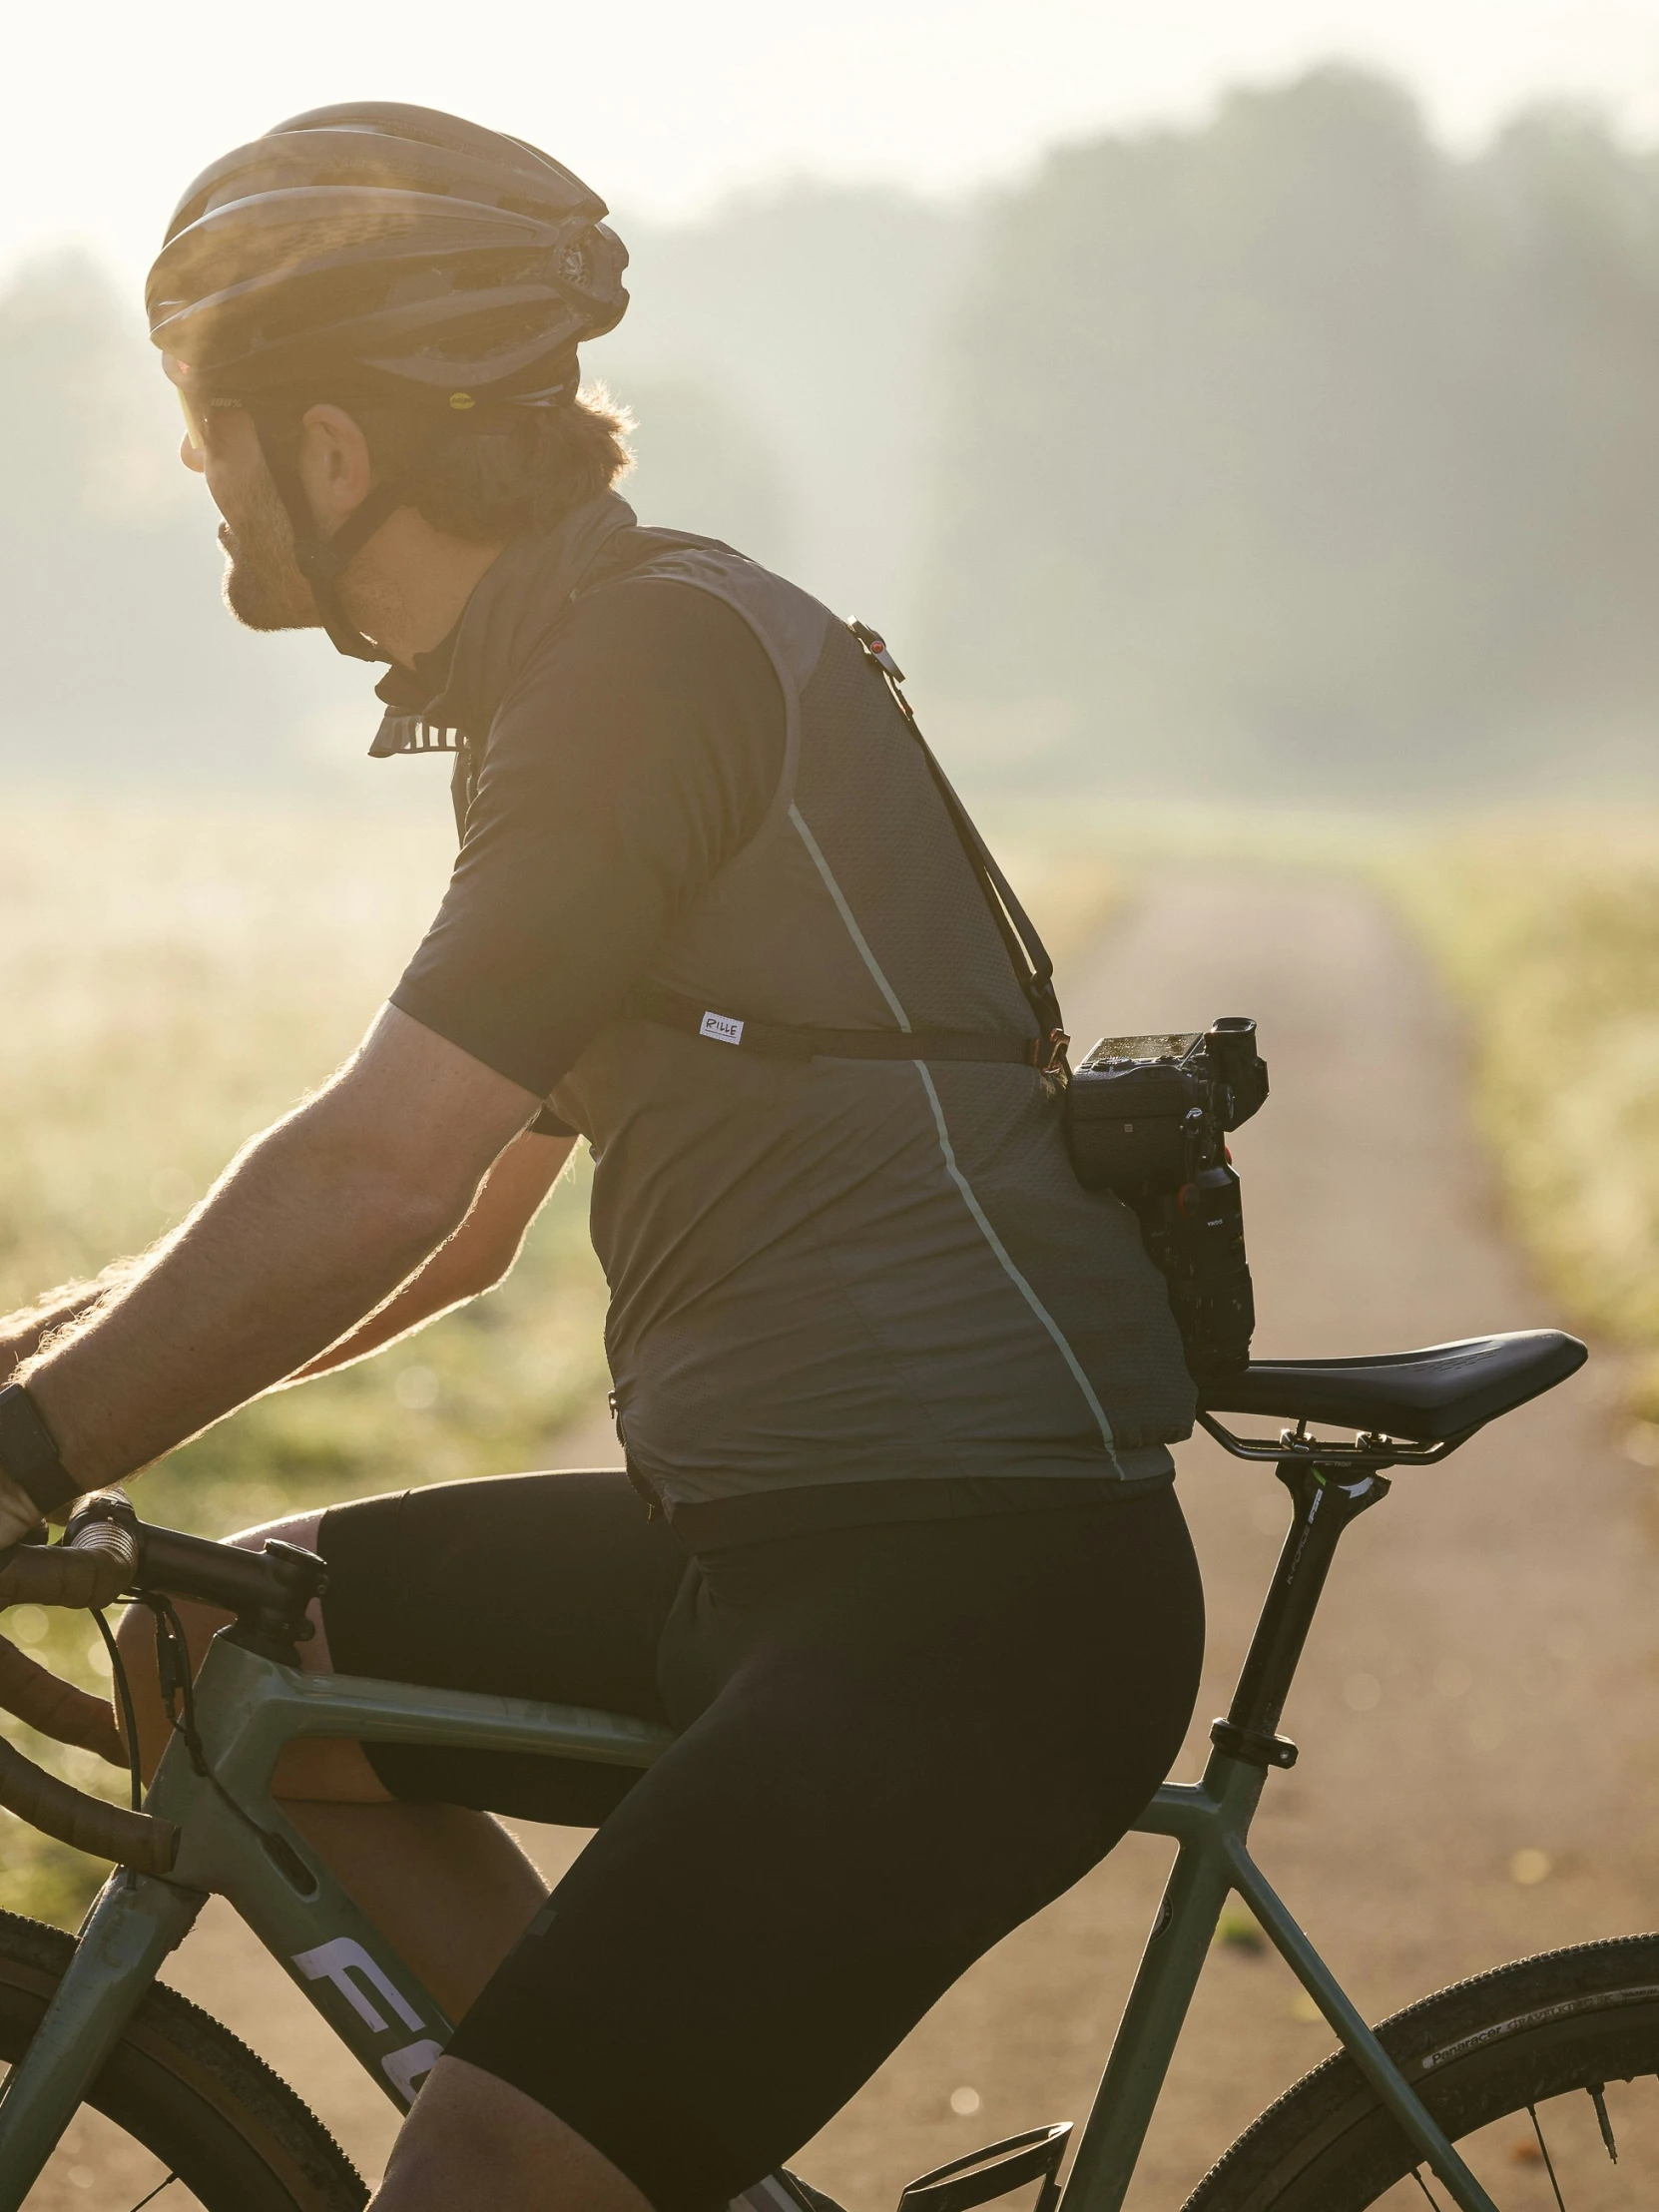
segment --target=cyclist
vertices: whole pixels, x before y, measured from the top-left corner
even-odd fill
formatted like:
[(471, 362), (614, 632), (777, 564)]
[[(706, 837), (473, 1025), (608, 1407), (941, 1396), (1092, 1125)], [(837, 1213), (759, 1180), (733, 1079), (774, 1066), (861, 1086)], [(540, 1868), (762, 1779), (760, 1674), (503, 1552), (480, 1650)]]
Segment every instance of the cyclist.
[[(717, 542), (640, 526), (612, 487), (627, 459), (617, 415), (578, 389), (577, 346), (619, 320), (626, 256), (588, 188), (530, 145), (427, 110), (377, 104), (311, 112), (216, 162), (185, 194), (148, 284), (153, 333), (187, 409), (186, 455), (222, 511), (230, 606), (253, 629), (322, 627), (343, 652), (390, 663), (377, 754), (453, 745), (460, 853), (435, 920), (359, 1049), (324, 1087), (242, 1151), (188, 1222), (147, 1254), (2, 1326), (0, 1540), (72, 1494), (127, 1476), (261, 1391), (363, 1356), (498, 1280), (579, 1136), (594, 1147), (593, 1232), (612, 1290), (607, 1336), (628, 1471), (517, 1475), (352, 1502), (282, 1524), (330, 1565), (307, 1666), (627, 1710), (674, 1725), (675, 1745), (644, 1777), (558, 1761), (346, 1743), (291, 1749), (277, 1783), (298, 1824), (461, 2023), (421, 2089), (375, 2201), (385, 2211), (713, 2212), (815, 2133), (970, 1962), (1107, 1853), (1167, 1772), (1195, 1700), (1203, 1606), (1166, 1446), (1189, 1430), (1193, 1396), (1163, 1290), (1125, 1210), (1071, 1178), (1045, 1001), (1016, 970), (927, 761), (859, 637), (805, 593)], [(493, 1813), (598, 1827), (551, 1901)], [(150, 1688), (146, 1756), (166, 1731)]]

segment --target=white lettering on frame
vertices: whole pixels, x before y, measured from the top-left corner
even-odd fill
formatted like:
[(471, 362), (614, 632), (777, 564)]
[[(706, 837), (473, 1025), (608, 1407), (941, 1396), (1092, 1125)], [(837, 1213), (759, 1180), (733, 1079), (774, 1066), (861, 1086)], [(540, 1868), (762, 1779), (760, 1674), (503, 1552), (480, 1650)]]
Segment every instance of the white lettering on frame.
[(308, 1980), (327, 1979), (333, 1983), (372, 2033), (384, 2032), (389, 2023), (351, 1976), (356, 1973), (380, 1995), (406, 2027), (417, 2030), (423, 2023), (418, 2013), (414, 2011), (366, 1950), (352, 1938), (342, 1936), (293, 1956), (293, 1963)]

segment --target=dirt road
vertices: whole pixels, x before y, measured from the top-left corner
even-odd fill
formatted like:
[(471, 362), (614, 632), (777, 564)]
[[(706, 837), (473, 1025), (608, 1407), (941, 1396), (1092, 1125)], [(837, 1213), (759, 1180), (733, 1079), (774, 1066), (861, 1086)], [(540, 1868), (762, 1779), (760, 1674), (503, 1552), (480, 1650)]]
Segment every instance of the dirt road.
[[(1655, 1559), (1643, 1524), (1653, 1484), (1612, 1449), (1606, 1363), (1434, 1469), (1398, 1474), (1392, 1496), (1348, 1538), (1286, 1722), (1304, 1750), (1296, 1774), (1271, 1781), (1256, 1841), (1266, 1868), (1374, 2015), (1460, 1972), (1541, 1946), (1659, 1923), (1659, 1629), (1654, 1628)], [(1198, 1024), (1221, 1011), (1258, 1015), (1276, 1094), (1235, 1147), (1244, 1177), (1265, 1355), (1391, 1350), (1554, 1318), (1494, 1221), (1488, 1182), (1465, 1125), (1456, 1035), (1413, 958), (1367, 895), (1342, 882), (1205, 872), (1159, 875), (1096, 958), (1070, 975), (1066, 1003), (1078, 1035)], [(1166, 1847), (1140, 1838), (978, 1965), (798, 2165), (855, 2212), (887, 2212), (906, 2177), (1001, 2133), (1085, 2111), (1160, 1886)], [(1328, 2047), (1325, 2028), (1297, 2017), (1293, 1986), (1272, 1957), (1228, 1946), (1215, 1954), (1132, 2203), (1167, 2212), (1250, 2115)], [(218, 1908), (182, 1952), (171, 1976), (273, 2058), (374, 2172), (390, 2133), (390, 2109), (313, 2034), (309, 2013)], [(1284, 1525), (1284, 1499), (1269, 1471), (1236, 1465), (1202, 1440), (1182, 1450), (1183, 1492), (1204, 1564), (1212, 1618), (1208, 1675), (1183, 1772), (1196, 1772), (1207, 1719), (1222, 1708)], [(542, 1831), (531, 1840), (551, 1871), (578, 1840)]]

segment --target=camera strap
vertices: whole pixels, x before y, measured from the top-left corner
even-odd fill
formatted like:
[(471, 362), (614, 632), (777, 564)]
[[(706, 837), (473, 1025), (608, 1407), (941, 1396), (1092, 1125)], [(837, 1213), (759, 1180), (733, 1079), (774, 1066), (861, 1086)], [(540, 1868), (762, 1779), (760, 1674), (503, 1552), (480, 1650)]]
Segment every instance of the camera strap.
[(916, 716), (902, 688), (903, 676), (881, 636), (854, 618), (846, 623), (869, 661), (881, 675), (918, 748), (978, 881), (1016, 977), (1038, 1023), (1040, 1036), (1035, 1065), (1066, 1083), (1071, 1078), (1067, 1052), (1070, 1043), (1053, 982), (1053, 962), (1041, 938), (920, 730)]

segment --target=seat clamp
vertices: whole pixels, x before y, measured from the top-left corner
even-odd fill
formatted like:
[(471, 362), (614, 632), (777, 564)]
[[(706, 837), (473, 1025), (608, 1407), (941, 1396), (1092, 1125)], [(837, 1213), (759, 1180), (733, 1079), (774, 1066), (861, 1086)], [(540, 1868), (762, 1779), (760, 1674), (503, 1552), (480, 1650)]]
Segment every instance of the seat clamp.
[(1210, 1737), (1212, 1744), (1225, 1755), (1262, 1768), (1291, 1769), (1299, 1759), (1299, 1748), (1295, 1742), (1284, 1737), (1241, 1728), (1221, 1717), (1212, 1722)]

